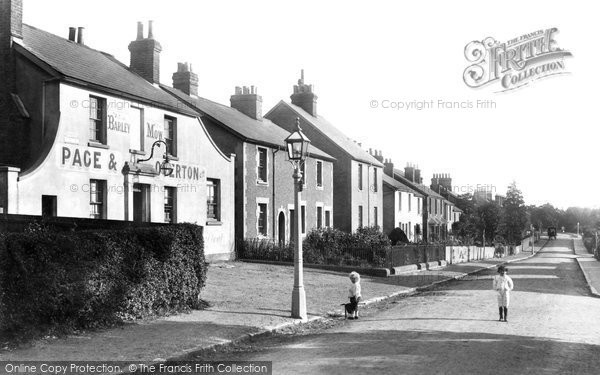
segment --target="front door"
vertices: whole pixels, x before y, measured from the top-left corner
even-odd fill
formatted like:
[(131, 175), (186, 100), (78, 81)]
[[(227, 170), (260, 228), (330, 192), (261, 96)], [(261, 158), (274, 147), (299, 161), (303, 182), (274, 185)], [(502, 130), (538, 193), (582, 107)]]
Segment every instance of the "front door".
[(133, 187), (134, 221), (137, 222), (150, 222), (150, 186), (147, 184), (142, 184), (134, 183)]
[(285, 224), (285, 216), (283, 212), (280, 212), (278, 220), (278, 233), (279, 245), (284, 247), (285, 243), (285, 229), (286, 231)]

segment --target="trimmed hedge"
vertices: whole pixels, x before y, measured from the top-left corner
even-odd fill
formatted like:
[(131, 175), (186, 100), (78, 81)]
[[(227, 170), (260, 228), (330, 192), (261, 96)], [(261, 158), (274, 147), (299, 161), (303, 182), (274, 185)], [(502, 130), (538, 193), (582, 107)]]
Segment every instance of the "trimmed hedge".
[(51, 232), (43, 228), (35, 228), (25, 233), (11, 233), (0, 236), (0, 333), (12, 337), (26, 337), (58, 331), (68, 332), (73, 330), (109, 326), (122, 321), (169, 314), (200, 307), (199, 295), (206, 281), (206, 265), (204, 256), (202, 228), (191, 224), (179, 224), (170, 226), (103, 231)]
[[(364, 227), (351, 234), (333, 228), (313, 229), (308, 233), (303, 241), (303, 262), (311, 264), (370, 267), (381, 267), (385, 265), (388, 251), (391, 247), (391, 243), (388, 237), (380, 231), (379, 227)], [(237, 243), (237, 259), (293, 262), (294, 258), (293, 242), (282, 245), (271, 239), (245, 239)]]

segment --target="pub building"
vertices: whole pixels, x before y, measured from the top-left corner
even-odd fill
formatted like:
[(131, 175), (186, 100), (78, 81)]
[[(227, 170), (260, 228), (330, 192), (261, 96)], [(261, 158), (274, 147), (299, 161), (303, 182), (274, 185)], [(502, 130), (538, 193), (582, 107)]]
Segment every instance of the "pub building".
[(151, 22), (145, 38), (142, 23), (138, 24), (137, 39), (130, 43), (131, 61), (129, 68), (112, 56), (84, 45), (84, 28), (70, 28), (68, 40), (22, 23), (22, 0), (0, 0), (0, 83), (0, 213), (149, 222), (179, 223), (190, 222), (204, 227), (205, 253), (208, 259), (228, 259), (232, 257), (234, 246), (234, 175), (235, 155), (226, 155), (216, 146), (199, 117), (158, 86), (161, 45), (154, 39)]

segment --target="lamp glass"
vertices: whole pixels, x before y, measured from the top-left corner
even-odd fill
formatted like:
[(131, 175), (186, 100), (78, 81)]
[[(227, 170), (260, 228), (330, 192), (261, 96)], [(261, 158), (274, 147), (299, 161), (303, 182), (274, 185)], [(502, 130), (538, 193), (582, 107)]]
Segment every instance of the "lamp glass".
[(162, 170), (165, 176), (170, 176), (173, 172), (174, 169), (172, 165), (167, 161), (165, 161), (161, 166), (161, 170)]

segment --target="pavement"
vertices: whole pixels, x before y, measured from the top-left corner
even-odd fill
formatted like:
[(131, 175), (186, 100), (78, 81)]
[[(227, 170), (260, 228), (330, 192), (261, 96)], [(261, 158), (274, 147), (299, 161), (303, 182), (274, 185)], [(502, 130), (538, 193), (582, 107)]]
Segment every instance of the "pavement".
[[(130, 323), (114, 328), (80, 333), (64, 337), (48, 337), (18, 348), (0, 350), (0, 361), (15, 360), (38, 360), (101, 361), (116, 360), (153, 363), (179, 358), (207, 348), (230, 345), (253, 336), (262, 335), (304, 322), (290, 318), (291, 293), (293, 285), (293, 268), (288, 266), (234, 262), (210, 265), (207, 284), (200, 298), (211, 304), (208, 308), (149, 321)], [(408, 273), (385, 278), (364, 276), (361, 280), (363, 296), (367, 305), (399, 295), (409, 295), (455, 279), (460, 279), (483, 270), (495, 268), (500, 264), (523, 260), (533, 256), (529, 251), (514, 256), (450, 265), (439, 269)], [(309, 321), (342, 316), (341, 303), (346, 302), (349, 283), (346, 273), (304, 268), (304, 275)], [(592, 269), (591, 263), (581, 257), (582, 268)]]
[(573, 239), (573, 247), (576, 257), (577, 262), (588, 284), (591, 294), (600, 298), (600, 262), (595, 258), (593, 254), (589, 253), (584, 244), (582, 238), (574, 235), (572, 235)]

